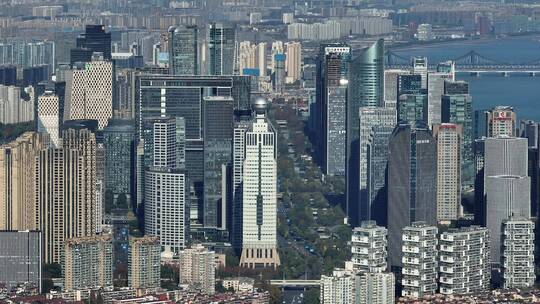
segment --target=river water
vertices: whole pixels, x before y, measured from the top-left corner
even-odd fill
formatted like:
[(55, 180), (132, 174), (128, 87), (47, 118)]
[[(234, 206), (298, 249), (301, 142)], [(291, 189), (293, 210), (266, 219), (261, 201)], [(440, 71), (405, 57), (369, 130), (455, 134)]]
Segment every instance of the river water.
[[(540, 74), (535, 77), (519, 74), (514, 74), (508, 77), (494, 74), (483, 74), (479, 77), (459, 72), (457, 78), (469, 82), (470, 94), (473, 96), (474, 109), (487, 109), (497, 105), (506, 105), (513, 106), (518, 115), (518, 119), (532, 119), (540, 121)], [(485, 57), (499, 62), (510, 63), (527, 63), (540, 59), (540, 36), (527, 36), (525, 37), (513, 37), (498, 39), (451, 42), (424, 46), (410, 46), (391, 50), (397, 54), (405, 57), (424, 56), (432, 63), (458, 58), (470, 51), (474, 51)]]

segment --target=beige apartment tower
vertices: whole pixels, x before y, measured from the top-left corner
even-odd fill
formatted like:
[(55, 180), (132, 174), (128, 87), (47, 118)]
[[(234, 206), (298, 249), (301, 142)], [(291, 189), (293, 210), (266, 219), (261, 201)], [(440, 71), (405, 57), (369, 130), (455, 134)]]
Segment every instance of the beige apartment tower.
[(461, 209), (461, 155), (462, 125), (444, 123), (442, 124), (435, 124), (433, 127), (433, 132), (437, 142), (437, 221), (443, 223), (449, 224), (451, 220), (456, 220), (460, 217)]
[(28, 132), (23, 134), (15, 140), (7, 144), (0, 146), (0, 230), (39, 230), (39, 212), (36, 197), (36, 157), (41, 149), (48, 145), (47, 137), (34, 132)]
[(93, 288), (103, 288), (107, 289), (113, 287), (113, 252), (112, 237), (108, 235), (96, 236), (73, 238), (66, 241), (64, 249), (64, 258), (62, 262), (62, 267), (64, 278), (64, 290), (68, 291)]
[(131, 238), (130, 241), (128, 267), (128, 285), (133, 288), (137, 289), (144, 288), (156, 288), (160, 287), (160, 274), (161, 248), (159, 238), (154, 236), (145, 236), (141, 238)]

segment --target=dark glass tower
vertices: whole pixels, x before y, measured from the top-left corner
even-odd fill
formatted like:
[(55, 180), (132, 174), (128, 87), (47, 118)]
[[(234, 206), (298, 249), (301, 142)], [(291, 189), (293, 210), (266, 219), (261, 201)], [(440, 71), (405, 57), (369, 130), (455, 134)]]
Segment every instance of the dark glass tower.
[(462, 125), (463, 130), (463, 138), (461, 151), (463, 160), (462, 165), (463, 185), (473, 185), (475, 172), (474, 165), (473, 140), (473, 111), (472, 98), (468, 92), (468, 83), (463, 81), (445, 81), (445, 93), (442, 97), (441, 108), (441, 119), (443, 123), (450, 123)]
[(346, 140), (344, 132), (346, 129), (346, 101), (348, 72), (351, 55), (351, 48), (346, 44), (337, 44), (325, 44), (321, 45), (318, 57), (317, 65), (316, 96), (316, 115), (317, 133), (315, 137), (318, 148), (318, 159), (325, 174), (332, 175), (345, 175), (345, 148)]
[(177, 27), (170, 27), (168, 31), (169, 55), (169, 65), (171, 70), (171, 74), (176, 75), (199, 75), (198, 58), (198, 28), (195, 26), (179, 26)]
[(389, 266), (394, 267), (401, 267), (402, 247), (402, 234), (403, 228), (417, 221), (424, 221), (431, 225), (436, 225), (437, 221), (436, 185), (437, 173), (437, 150), (436, 142), (426, 124), (414, 126), (407, 124), (399, 124), (392, 133), (389, 144), (388, 175), (388, 246)]
[(205, 97), (204, 102), (204, 191), (203, 223), (205, 228), (226, 228), (228, 206), (232, 198), (232, 193), (228, 193), (227, 184), (228, 177), (232, 160), (232, 143), (234, 118), (233, 111), (233, 99), (230, 97), (214, 96), (216, 97)]
[(103, 131), (103, 141), (105, 149), (105, 191), (113, 195), (115, 199), (122, 194), (126, 195), (127, 201), (130, 202), (133, 200), (134, 174), (134, 156), (135, 148), (134, 143), (135, 135), (134, 122), (131, 120), (117, 119), (110, 119), (108, 125)]
[(86, 62), (91, 61), (91, 57), (94, 52), (98, 52), (102, 53), (105, 60), (111, 60), (111, 33), (106, 33), (104, 25), (86, 25), (85, 32), (78, 37), (76, 43), (76, 48), (71, 50), (71, 57), (70, 61), (72, 65), (76, 62)]
[(209, 27), (208, 45), (209, 61), (209, 75), (232, 75), (236, 58), (235, 57), (235, 51), (236, 33), (235, 28), (219, 23), (212, 23)]
[(384, 97), (384, 40), (380, 39), (371, 46), (361, 51), (361, 54), (350, 62), (349, 73), (349, 86), (347, 100), (347, 109), (346, 132), (347, 136), (346, 147), (346, 208), (350, 223), (354, 226), (359, 225), (358, 213), (359, 203), (359, 121), (358, 115), (360, 106), (382, 106)]

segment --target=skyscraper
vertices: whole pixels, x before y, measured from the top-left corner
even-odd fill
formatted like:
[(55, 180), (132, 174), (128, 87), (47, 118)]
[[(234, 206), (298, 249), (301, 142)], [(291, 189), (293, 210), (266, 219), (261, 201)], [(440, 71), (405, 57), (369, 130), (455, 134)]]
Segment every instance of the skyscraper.
[(285, 83), (293, 83), (300, 79), (301, 75), (302, 67), (302, 46), (300, 42), (285, 42), (286, 53), (286, 57), (285, 68), (287, 76)]
[(94, 235), (97, 229), (101, 226), (100, 209), (96, 195), (96, 140), (95, 133), (82, 123), (71, 121), (65, 124), (66, 129), (62, 131), (62, 146), (56, 149), (51, 148), (41, 150), (36, 160), (36, 185), (37, 204), (40, 209), (40, 228), (43, 232), (43, 258), (45, 263), (60, 263), (64, 246), (64, 241), (70, 238)]
[(233, 246), (237, 252), (240, 252), (242, 244), (242, 236), (243, 222), (242, 218), (243, 214), (243, 174), (244, 162), (246, 147), (246, 133), (249, 129), (251, 123), (247, 121), (243, 122), (239, 122), (235, 123), (233, 137), (233, 149), (232, 172), (232, 190), (233, 194), (231, 210), (231, 216), (232, 220), (231, 231), (232, 236), (231, 241)]
[(171, 27), (168, 30), (169, 58), (169, 65), (172, 75), (199, 75), (199, 69), (198, 30), (197, 26), (191, 25), (179, 25), (181, 26)]
[(76, 62), (85, 62), (90, 61), (93, 53), (97, 52), (101, 53), (106, 60), (111, 60), (111, 33), (105, 33), (105, 25), (86, 25), (85, 32), (78, 37), (76, 43), (76, 48), (71, 50), (71, 57), (70, 62), (72, 66)]
[(251, 268), (271, 267), (276, 268), (280, 263), (277, 247), (277, 191), (276, 132), (266, 116), (266, 100), (259, 98), (254, 102), (254, 120), (245, 135), (245, 156), (243, 166), (243, 175), (242, 184), (243, 194), (242, 223), (242, 250), (240, 265)]
[(43, 135), (33, 132), (26, 132), (15, 140), (0, 147), (0, 230), (40, 230), (40, 214), (36, 196), (36, 157), (42, 149), (46, 148), (48, 144), (47, 139)]
[(461, 150), (462, 156), (461, 160), (462, 164), (462, 183), (465, 185), (472, 185), (474, 180), (474, 164), (473, 141), (473, 120), (472, 122), (473, 114), (472, 98), (468, 92), (468, 83), (461, 81), (445, 81), (445, 93), (442, 97), (442, 101), (441, 119), (442, 123), (450, 123), (462, 126), (462, 145)]
[[(356, 219), (362, 220), (371, 220), (375, 210), (372, 210), (372, 205), (375, 200), (379, 190), (383, 187), (385, 179), (386, 163), (388, 154), (383, 151), (380, 154), (374, 155), (374, 149), (387, 150), (388, 141), (391, 133), (396, 124), (396, 111), (393, 109), (374, 106), (359, 107), (359, 138), (358, 142), (359, 146), (359, 196), (359, 201), (357, 206), (350, 206), (351, 216)], [(376, 168), (368, 165), (374, 164), (378, 161)], [(376, 140), (381, 146), (375, 146)], [(356, 209), (356, 213), (351, 212)]]
[(101, 236), (93, 236), (73, 238), (66, 240), (63, 252), (62, 268), (64, 277), (64, 290), (69, 291), (93, 288), (111, 288), (113, 285), (113, 249), (111, 236), (105, 235)]
[(491, 237), (491, 260), (495, 267), (501, 265), (501, 254), (502, 250), (501, 235), (503, 221), (508, 219), (511, 216), (530, 217), (530, 178), (528, 175), (528, 164), (527, 139), (503, 136), (496, 138), (486, 138), (485, 143), (484, 182), (484, 191), (485, 201), (483, 204), (485, 218), (483, 222), (490, 231)]
[(459, 218), (461, 211), (461, 149), (462, 129), (461, 125), (451, 124), (435, 124), (433, 127), (433, 132), (437, 142), (437, 221), (448, 223)]
[(113, 65), (111, 61), (106, 61), (94, 55), (91, 61), (82, 66), (78, 66), (71, 70), (66, 71), (66, 88), (65, 97), (64, 120), (85, 119), (93, 119), (98, 120), (99, 129), (103, 129), (107, 124), (109, 118), (112, 118), (113, 110)]
[[(179, 118), (184, 118), (185, 126), (185, 169), (189, 182), (188, 189), (193, 188), (195, 192), (196, 200), (195, 204), (202, 206), (203, 202), (204, 158), (203, 127), (203, 101), (206, 96), (229, 96), (233, 98), (235, 118), (240, 119), (245, 116), (249, 116), (250, 111), (250, 78), (246, 76), (180, 76), (158, 75), (141, 75), (136, 80), (139, 93), (136, 97), (137, 113), (136, 129), (140, 140), (144, 137), (144, 120), (151, 117), (159, 117), (164, 115)], [(199, 218), (202, 222), (202, 213)]]
[(488, 137), (497, 137), (502, 135), (511, 136), (509, 137), (516, 136), (516, 114), (513, 108), (509, 106), (496, 106), (488, 112), (487, 119), (488, 133)]
[(128, 286), (136, 289), (143, 288), (159, 288), (161, 280), (160, 271), (161, 263), (160, 265), (161, 259), (160, 255), (161, 251), (159, 239), (158, 237), (148, 236), (140, 238), (130, 238), (129, 251), (128, 276)]
[(285, 67), (286, 56), (287, 55), (278, 53), (274, 55), (274, 61), (275, 67), (274, 65), (273, 84), (274, 92), (279, 94), (283, 93), (283, 86), (285, 83), (285, 74), (286, 76)]
[(204, 227), (211, 228), (219, 228), (226, 229), (228, 215), (229, 205), (232, 199), (227, 186), (232, 156), (233, 118), (233, 98), (217, 96), (215, 97), (205, 97), (204, 102), (204, 193), (203, 221)]
[(352, 255), (351, 260), (353, 268), (357, 273), (374, 272), (385, 272), (387, 269), (387, 229), (378, 225), (373, 221), (363, 221), (359, 227), (354, 228), (351, 243), (351, 251)]
[(38, 126), (37, 130), (41, 133), (46, 133), (49, 135), (51, 147), (55, 148), (59, 146), (59, 142), (60, 138), (59, 134), (60, 124), (62, 123), (61, 119), (60, 106), (60, 100), (58, 96), (47, 90), (44, 94), (38, 97), (38, 105), (37, 112), (38, 120), (37, 124)]
[(396, 108), (398, 96), (398, 76), (408, 74), (411, 72), (403, 69), (385, 69), (384, 74), (384, 107), (392, 108)]
[(490, 284), (491, 273), (490, 264), (490, 234), (487, 228), (476, 226), (472, 226), (458, 229), (453, 228), (440, 234), (439, 247), (439, 267), (440, 271), (439, 276), (439, 281), (440, 293), (447, 295), (458, 294), (471, 294), (488, 291)]
[[(427, 78), (428, 105), (428, 117), (427, 122), (430, 127), (434, 124), (438, 124), (441, 123), (441, 99), (444, 92), (444, 84), (446, 80), (454, 81), (454, 73), (450, 71), (448, 72), (441, 72), (437, 71), (428, 73)], [(452, 62), (451, 66), (450, 70), (452, 70), (453, 64)]]
[(411, 124), (415, 124), (418, 122), (422, 122), (427, 123), (428, 117), (428, 99), (426, 94), (419, 93), (417, 94), (403, 94), (398, 97), (397, 106), (397, 111), (398, 121)]
[(103, 140), (105, 151), (105, 191), (110, 192), (115, 199), (122, 194), (126, 195), (127, 200), (130, 204), (134, 196), (134, 185), (133, 181), (135, 177), (135, 138), (134, 121), (130, 120), (116, 119), (111, 119), (106, 127), (103, 131)]
[(404, 228), (402, 238), (403, 243), (402, 250), (403, 257), (402, 280), (402, 296), (421, 298), (426, 295), (432, 295), (436, 293), (437, 289), (438, 265), (438, 239), (437, 235), (438, 231), (436, 226), (430, 226), (423, 222), (415, 222)]
[(176, 253), (185, 248), (188, 239), (189, 219), (189, 206), (188, 201), (189, 189), (185, 171), (177, 167), (177, 159), (178, 155), (177, 142), (176, 119), (170, 118), (157, 118), (151, 121), (152, 135), (148, 140), (152, 140), (152, 161), (145, 173), (144, 182), (145, 192), (144, 199), (145, 234), (159, 237), (162, 251), (169, 253)]
[(425, 57), (414, 57), (412, 60), (412, 69), (413, 67), (412, 73), (415, 74), (420, 75), (422, 80), (421, 85), (422, 89), (427, 89), (427, 85), (428, 65), (427, 58)]
[(235, 53), (236, 31), (235, 27), (227, 26), (221, 23), (211, 23), (209, 26), (208, 42), (209, 64), (209, 75), (233, 75), (233, 71), (237, 58)]
[(436, 191), (437, 164), (436, 151), (436, 142), (426, 125), (411, 126), (407, 124), (399, 124), (395, 129), (390, 140), (388, 168), (388, 203), (389, 261), (391, 267), (401, 267), (402, 229), (417, 221), (423, 221), (430, 225), (435, 225), (437, 218)]
[(351, 57), (351, 50), (349, 46), (345, 44), (324, 44), (320, 46), (317, 62), (316, 89), (316, 107), (315, 116), (316, 134), (315, 139), (319, 152), (318, 158), (320, 161), (323, 173), (330, 175), (345, 175), (346, 114), (346, 104), (348, 81), (348, 74), (349, 64)]
[(501, 254), (503, 250), (502, 235), (503, 222), (512, 216), (530, 218), (530, 178), (527, 176), (497, 175), (495, 176), (486, 176), (485, 180), (486, 206), (486, 227), (490, 230), (491, 236), (491, 254), (492, 264), (499, 268), (503, 262)]
[(358, 118), (359, 108), (365, 106), (382, 106), (384, 99), (384, 40), (380, 39), (375, 43), (362, 51), (360, 55), (351, 61), (349, 69), (349, 86), (347, 100), (347, 107), (346, 134), (347, 138), (346, 145), (346, 206), (347, 214), (353, 226), (358, 225), (360, 221), (357, 215), (360, 196), (359, 178), (360, 166), (359, 135), (360, 137), (360, 121)]

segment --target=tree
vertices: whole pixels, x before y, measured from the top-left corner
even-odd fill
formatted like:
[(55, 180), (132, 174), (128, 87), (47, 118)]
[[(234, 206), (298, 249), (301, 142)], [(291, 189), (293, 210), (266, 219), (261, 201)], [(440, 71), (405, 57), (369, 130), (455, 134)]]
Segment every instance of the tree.
[(304, 304), (319, 304), (320, 302), (320, 289), (318, 288), (309, 288), (304, 294)]

